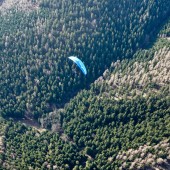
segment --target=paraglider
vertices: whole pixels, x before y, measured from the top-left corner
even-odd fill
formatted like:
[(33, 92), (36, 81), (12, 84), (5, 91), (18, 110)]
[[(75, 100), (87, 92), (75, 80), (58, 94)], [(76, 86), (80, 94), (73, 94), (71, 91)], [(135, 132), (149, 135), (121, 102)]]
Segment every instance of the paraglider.
[(87, 73), (87, 71), (85, 66), (82, 61), (78, 58), (74, 56), (69, 56), (71, 57), (67, 57), (74, 62), (75, 64), (76, 62), (76, 65), (80, 68), (84, 75), (88, 74)]

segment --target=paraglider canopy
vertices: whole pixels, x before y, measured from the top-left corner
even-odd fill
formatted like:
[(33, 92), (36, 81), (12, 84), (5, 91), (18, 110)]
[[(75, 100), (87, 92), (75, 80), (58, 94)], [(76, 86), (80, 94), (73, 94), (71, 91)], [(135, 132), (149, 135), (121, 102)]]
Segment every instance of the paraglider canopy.
[(76, 63), (76, 64), (81, 70), (84, 74), (85, 76), (87, 73), (87, 71), (85, 66), (82, 61), (78, 58), (74, 56), (67, 57), (70, 59), (75, 63)]

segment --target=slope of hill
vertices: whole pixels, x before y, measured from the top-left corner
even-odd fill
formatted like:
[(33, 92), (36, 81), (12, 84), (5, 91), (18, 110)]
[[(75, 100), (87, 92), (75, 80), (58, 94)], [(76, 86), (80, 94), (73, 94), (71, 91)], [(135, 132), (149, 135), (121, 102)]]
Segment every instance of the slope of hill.
[(1, 163), (2, 167), (8, 169), (102, 169), (121, 169), (125, 170), (130, 169), (134, 170), (143, 169), (149, 170), (150, 169), (156, 170), (157, 169), (168, 170), (170, 163), (170, 90), (169, 78), (164, 75), (169, 75), (170, 45), (168, 38), (169, 21), (160, 32), (158, 40), (151, 48), (137, 51), (131, 60), (126, 59), (122, 61), (113, 63), (110, 69), (104, 72), (103, 76), (101, 77), (92, 84), (89, 90), (83, 90), (75, 97), (62, 109), (50, 114), (48, 118), (54, 131), (57, 130), (59, 134), (47, 131), (41, 133), (35, 129), (29, 128), (19, 123), (16, 124), (10, 121), (6, 122), (6, 127), (4, 140), (4, 144), (6, 152), (3, 155)]
[[(25, 115), (37, 118), (48, 113), (53, 111), (57, 108), (62, 106), (81, 89), (86, 88), (110, 66), (111, 62), (124, 58), (129, 58), (134, 54), (137, 49), (142, 48), (150, 43), (161, 25), (165, 22), (170, 13), (169, 7), (170, 1), (165, 0), (149, 1), (144, 0), (140, 1), (114, 0), (114, 4), (111, 0), (101, 0), (97, 1), (91, 0), (80, 1), (46, 0), (40, 1), (27, 1), (30, 5), (38, 4), (38, 10), (25, 10), (24, 4), (22, 10), (18, 10), (18, 5), (16, 10), (12, 3), (12, 8), (6, 9), (5, 14), (1, 14), (0, 21), (1, 28), (0, 31), (0, 57), (2, 62), (0, 64), (0, 112), (5, 116), (21, 117)], [(71, 55), (76, 55), (80, 57), (87, 67), (88, 73), (85, 78), (72, 63), (68, 61), (67, 57)], [(5, 0), (1, 5), (1, 9), (5, 4), (9, 7), (11, 1)], [(19, 2), (26, 2), (24, 1), (16, 1)]]
[[(147, 51), (141, 51), (135, 55), (139, 58), (129, 62), (125, 61), (115, 65), (119, 65), (109, 75), (109, 71), (92, 86), (90, 91), (83, 91), (74, 99), (68, 104), (63, 112), (63, 117), (62, 121), (65, 131), (79, 147), (83, 147), (93, 159), (88, 159), (85, 166), (89, 168), (106, 169), (116, 169), (120, 168), (127, 169), (156, 169), (156, 168), (168, 170), (169, 164), (169, 147), (166, 147), (166, 151), (162, 151), (161, 158), (159, 156), (154, 150), (154, 145), (156, 145), (163, 140), (170, 138), (170, 100), (169, 65), (170, 57), (169, 53), (170, 49), (170, 45), (169, 41), (166, 41), (166, 46), (155, 50), (154, 48)], [(130, 160), (126, 154), (123, 154), (124, 158), (122, 159), (116, 159), (119, 150), (119, 153), (121, 149), (125, 153), (130, 149), (138, 150), (141, 145), (147, 145), (152, 148), (151, 154), (156, 154), (155, 158), (146, 155), (142, 157), (138, 154), (134, 156), (134, 159)], [(146, 60), (142, 62), (140, 60), (141, 54), (145, 55)], [(160, 70), (161, 65), (163, 65), (162, 69)], [(156, 60), (159, 56), (160, 60)], [(144, 72), (145, 69), (149, 71)]]
[[(122, 91), (120, 94), (116, 93), (115, 96), (111, 95), (116, 99), (121, 99), (124, 94), (128, 95), (128, 97), (137, 96), (134, 94), (142, 94), (144, 97), (148, 91), (150, 93), (158, 92), (161, 88), (165, 87), (169, 84), (170, 84), (170, 52), (170, 41), (167, 39), (162, 39), (157, 42), (157, 44), (150, 50), (142, 50), (134, 55), (138, 57), (134, 60), (129, 61), (127, 60), (121, 62), (119, 61), (112, 63), (112, 66), (110, 70), (114, 70), (113, 74), (107, 70), (104, 72), (103, 76), (96, 80), (96, 84), (99, 84), (106, 83), (108, 91), (112, 89), (112, 91)], [(125, 93), (123, 89), (129, 89), (129, 94)], [(144, 58), (147, 61), (143, 61)], [(159, 47), (160, 44), (164, 44), (162, 45)]]
[[(0, 6), (0, 114), (5, 117), (11, 116), (17, 118), (25, 116), (38, 118), (42, 126), (49, 128), (44, 131), (29, 126), (9, 119), (0, 119), (0, 169), (7, 169), (27, 170), (36, 169), (62, 169), (66, 170), (99, 169), (120, 169), (124, 170), (159, 169), (168, 170), (170, 165), (170, 35), (170, 1), (166, 0), (149, 1), (143, 0), (139, 1), (115, 0), (97, 0), (74, 1), (60, 0), (47, 0), (33, 1), (17, 0), (17, 4), (9, 0), (2, 0)], [(85, 62), (89, 73), (86, 78), (66, 58), (70, 55), (77, 55)], [(151, 44), (158, 35), (155, 43)]]

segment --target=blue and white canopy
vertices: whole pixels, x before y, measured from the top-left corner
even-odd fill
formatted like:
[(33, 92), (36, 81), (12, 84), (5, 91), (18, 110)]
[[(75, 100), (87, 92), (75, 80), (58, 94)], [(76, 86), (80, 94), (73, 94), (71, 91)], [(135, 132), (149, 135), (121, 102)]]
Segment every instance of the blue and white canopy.
[(85, 66), (81, 60), (74, 56), (67, 57), (70, 59), (75, 63), (76, 63), (76, 64), (81, 70), (84, 74), (85, 76), (87, 73), (87, 71)]

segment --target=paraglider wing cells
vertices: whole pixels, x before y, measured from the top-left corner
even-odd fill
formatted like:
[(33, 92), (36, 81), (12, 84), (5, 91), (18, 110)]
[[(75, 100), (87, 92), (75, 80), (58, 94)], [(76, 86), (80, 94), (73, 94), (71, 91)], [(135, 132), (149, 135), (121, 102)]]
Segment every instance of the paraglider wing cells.
[(81, 60), (74, 56), (67, 57), (70, 59), (75, 63), (77, 64), (77, 65), (81, 70), (84, 74), (85, 76), (87, 73), (87, 71), (85, 66)]

